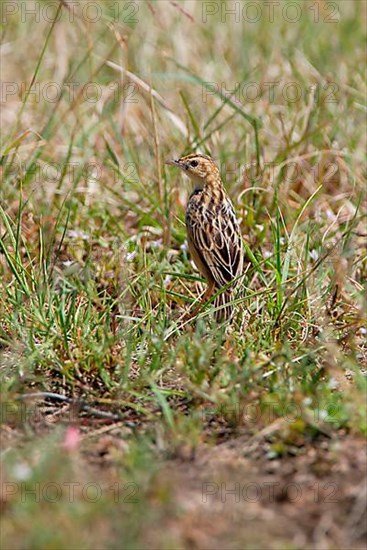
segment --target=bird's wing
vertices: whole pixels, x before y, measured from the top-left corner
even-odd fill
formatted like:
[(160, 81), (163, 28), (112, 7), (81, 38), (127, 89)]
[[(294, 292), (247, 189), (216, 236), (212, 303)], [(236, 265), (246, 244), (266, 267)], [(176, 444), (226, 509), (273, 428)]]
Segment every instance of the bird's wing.
[(188, 211), (186, 221), (190, 239), (197, 252), (201, 259), (208, 269), (218, 287), (228, 284), (242, 273), (243, 261), (243, 247), (238, 223), (231, 203), (226, 201), (215, 211), (206, 209), (199, 214), (197, 213)]

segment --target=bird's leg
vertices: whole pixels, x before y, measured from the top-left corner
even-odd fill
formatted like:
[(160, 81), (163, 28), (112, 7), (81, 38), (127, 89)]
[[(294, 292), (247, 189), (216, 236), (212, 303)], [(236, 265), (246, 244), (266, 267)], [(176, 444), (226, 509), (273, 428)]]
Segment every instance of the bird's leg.
[(202, 306), (212, 295), (215, 288), (215, 282), (213, 281), (209, 281), (208, 286), (204, 294), (197, 305), (194, 310), (190, 315), (189, 313), (189, 318), (193, 318), (193, 317), (197, 316)]

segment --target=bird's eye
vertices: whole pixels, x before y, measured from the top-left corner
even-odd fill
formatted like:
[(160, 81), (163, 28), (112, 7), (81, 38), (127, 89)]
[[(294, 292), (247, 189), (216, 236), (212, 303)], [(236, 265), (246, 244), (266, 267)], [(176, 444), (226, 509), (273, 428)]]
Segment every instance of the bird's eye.
[(198, 162), (197, 160), (193, 160), (193, 162), (192, 160), (190, 164), (191, 166), (192, 167), (196, 167), (198, 166)]

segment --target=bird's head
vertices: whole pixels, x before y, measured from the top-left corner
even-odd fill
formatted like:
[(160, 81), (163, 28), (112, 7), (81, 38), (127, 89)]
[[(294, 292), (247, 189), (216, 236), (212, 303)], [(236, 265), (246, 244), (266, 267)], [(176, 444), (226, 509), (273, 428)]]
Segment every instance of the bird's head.
[(198, 153), (193, 153), (175, 160), (170, 160), (166, 161), (166, 164), (176, 166), (185, 172), (195, 184), (197, 186), (203, 187), (211, 182), (218, 181), (220, 182), (220, 175), (219, 170), (216, 164), (209, 156)]

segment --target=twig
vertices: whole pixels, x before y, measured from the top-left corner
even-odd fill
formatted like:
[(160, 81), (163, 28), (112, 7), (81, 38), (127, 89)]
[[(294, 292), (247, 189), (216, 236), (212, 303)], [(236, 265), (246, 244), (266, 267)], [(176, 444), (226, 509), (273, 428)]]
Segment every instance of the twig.
[(17, 400), (21, 400), (41, 398), (46, 400), (47, 399), (77, 405), (80, 409), (80, 410), (91, 414), (96, 417), (110, 419), (110, 420), (119, 421), (123, 420), (126, 426), (133, 428), (137, 426), (134, 422), (125, 421), (122, 415), (117, 413), (111, 413), (106, 411), (102, 411), (91, 406), (80, 400), (76, 400), (56, 393), (50, 392), (35, 392), (33, 393), (27, 393), (20, 395), (16, 397)]

